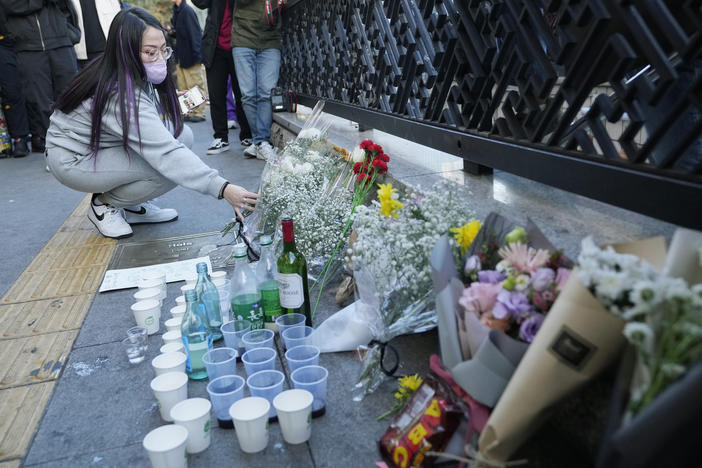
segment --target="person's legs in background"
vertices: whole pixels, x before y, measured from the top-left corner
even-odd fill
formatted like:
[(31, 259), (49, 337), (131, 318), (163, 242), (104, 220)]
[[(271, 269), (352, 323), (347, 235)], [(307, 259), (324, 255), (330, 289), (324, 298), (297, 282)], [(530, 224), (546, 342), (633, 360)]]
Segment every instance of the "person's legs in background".
[(256, 125), (260, 138), (258, 152), (257, 156), (261, 159), (268, 159), (274, 151), (270, 141), (272, 118), (272, 106), (270, 98), (271, 91), (277, 84), (279, 76), (280, 62), (280, 49), (266, 49), (257, 53), (256, 59), (257, 89), (256, 88), (257, 111), (257, 118)]
[(252, 134), (249, 122), (245, 113), (242, 101), (242, 95), (238, 79), (237, 79), (235, 63), (232, 54), (229, 54), (230, 60), (230, 67), (229, 71), (231, 86), (231, 90), (234, 96), (236, 116), (240, 127), (239, 138), (242, 146), (246, 147), (252, 145)]
[(236, 107), (232, 90), (231, 85), (231, 77), (229, 77), (227, 84), (226, 98), (227, 118), (228, 129), (234, 129), (238, 128), (238, 121), (236, 113)]
[(44, 51), (22, 51), (17, 53), (17, 61), (19, 73), (26, 102), (26, 107), (30, 131), (32, 135), (32, 152), (43, 152), (45, 148), (45, 136), (48, 126), (48, 122), (44, 124), (43, 111), (48, 111), (50, 103), (53, 99), (48, 53)]
[(0, 46), (0, 67), (3, 71), (0, 75), (0, 97), (2, 102), (4, 115), (7, 123), (8, 131), (12, 141), (11, 157), (20, 157), (25, 156), (29, 152), (26, 140), (29, 133), (29, 126), (24, 96), (17, 68), (16, 57), (14, 50), (8, 47)]
[(240, 87), (242, 106), (246, 117), (249, 123), (252, 134), (254, 144), (261, 142), (262, 138), (256, 125), (257, 119), (257, 102), (256, 91), (257, 87), (256, 78), (256, 51), (252, 49), (239, 47), (233, 48), (233, 54), (236, 76)]
[(211, 66), (206, 69), (206, 75), (209, 92), (210, 108), (210, 113), (214, 135), (214, 139), (207, 151), (207, 154), (217, 154), (229, 149), (227, 120), (226, 109), (226, 88), (228, 73), (228, 59), (230, 55), (229, 51), (218, 49), (216, 47)]

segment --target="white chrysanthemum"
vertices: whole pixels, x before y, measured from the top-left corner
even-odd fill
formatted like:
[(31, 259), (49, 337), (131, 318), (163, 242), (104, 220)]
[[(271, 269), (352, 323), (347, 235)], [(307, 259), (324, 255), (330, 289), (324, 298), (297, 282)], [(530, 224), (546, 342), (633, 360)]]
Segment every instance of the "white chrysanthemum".
[(529, 275), (523, 274), (516, 277), (515, 288), (519, 291), (523, 291), (527, 289), (530, 283), (531, 279)]
[(628, 322), (623, 329), (623, 333), (629, 342), (636, 345), (649, 355), (654, 355), (654, 350), (655, 336), (653, 331), (650, 326), (642, 322)]

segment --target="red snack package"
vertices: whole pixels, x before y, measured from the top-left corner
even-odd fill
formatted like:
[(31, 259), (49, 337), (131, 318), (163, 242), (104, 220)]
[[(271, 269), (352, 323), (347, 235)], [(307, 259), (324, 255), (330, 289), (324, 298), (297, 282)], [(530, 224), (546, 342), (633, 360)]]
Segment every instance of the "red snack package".
[(379, 443), (380, 452), (382, 456), (389, 465), (399, 468), (404, 468), (420, 466), (430, 466), (433, 462), (433, 457), (424, 457), (427, 451), (442, 451), (451, 438), (463, 417), (463, 413), (457, 404), (455, 396), (447, 386), (430, 373), (404, 407), (393, 419), (388, 429), (382, 437)]

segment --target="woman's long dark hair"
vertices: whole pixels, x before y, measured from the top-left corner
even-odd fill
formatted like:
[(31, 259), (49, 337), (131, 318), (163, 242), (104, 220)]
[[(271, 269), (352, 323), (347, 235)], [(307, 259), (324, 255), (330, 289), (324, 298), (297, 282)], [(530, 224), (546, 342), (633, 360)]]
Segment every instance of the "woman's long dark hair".
[[(107, 111), (107, 102), (115, 92), (118, 97), (123, 134), (123, 146), (127, 151), (130, 125), (132, 115), (139, 133), (139, 116), (138, 99), (134, 92), (141, 92), (146, 82), (146, 72), (141, 58), (142, 36), (148, 25), (163, 31), (163, 27), (155, 17), (141, 8), (133, 7), (117, 14), (112, 21), (108, 35), (104, 54), (92, 62), (76, 76), (57, 99), (55, 107), (65, 113), (71, 112), (85, 100), (93, 98), (91, 109), (91, 133), (90, 146), (95, 157), (99, 148), (103, 114)], [(158, 93), (162, 115), (172, 123), (176, 137), (182, 132), (183, 122), (178, 103), (175, 85), (172, 76), (172, 64), (170, 64), (166, 79), (154, 87)]]

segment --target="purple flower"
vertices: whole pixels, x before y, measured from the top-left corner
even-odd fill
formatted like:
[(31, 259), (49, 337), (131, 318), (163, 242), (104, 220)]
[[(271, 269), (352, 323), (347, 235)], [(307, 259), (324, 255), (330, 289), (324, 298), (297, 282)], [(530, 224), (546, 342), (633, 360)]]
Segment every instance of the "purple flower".
[(540, 292), (545, 290), (551, 285), (555, 278), (555, 273), (552, 269), (548, 268), (540, 268), (533, 274), (531, 280), (532, 286), (535, 290)]
[(481, 263), (479, 257), (476, 255), (472, 255), (466, 259), (464, 267), (464, 272), (468, 277), (472, 273), (481, 269)]
[(525, 341), (531, 343), (539, 330), (545, 318), (543, 314), (538, 313), (534, 313), (522, 323), (520, 328), (519, 335), (520, 339)]
[(527, 295), (524, 293), (516, 291), (510, 291), (502, 290), (497, 297), (497, 302), (492, 312), (494, 317), (498, 319), (503, 319), (509, 317), (516, 320), (525, 314), (532, 311), (532, 307), (529, 303)]
[(489, 283), (494, 284), (499, 283), (506, 279), (506, 275), (501, 272), (493, 270), (478, 271), (478, 281), (482, 283)]

